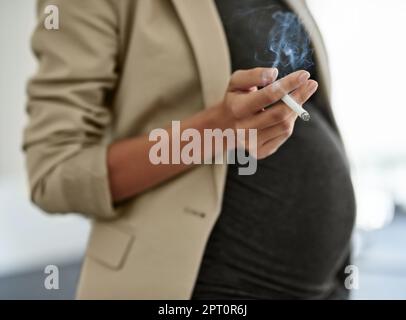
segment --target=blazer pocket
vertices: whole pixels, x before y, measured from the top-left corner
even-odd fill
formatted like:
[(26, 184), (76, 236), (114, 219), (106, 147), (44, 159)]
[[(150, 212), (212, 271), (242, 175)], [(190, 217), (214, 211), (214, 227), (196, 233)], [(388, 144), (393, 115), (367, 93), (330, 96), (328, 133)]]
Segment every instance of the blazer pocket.
[(107, 267), (116, 270), (121, 269), (134, 241), (135, 237), (132, 233), (122, 230), (115, 226), (112, 226), (106, 223), (95, 222), (93, 226), (87, 250), (87, 255), (98, 262)]

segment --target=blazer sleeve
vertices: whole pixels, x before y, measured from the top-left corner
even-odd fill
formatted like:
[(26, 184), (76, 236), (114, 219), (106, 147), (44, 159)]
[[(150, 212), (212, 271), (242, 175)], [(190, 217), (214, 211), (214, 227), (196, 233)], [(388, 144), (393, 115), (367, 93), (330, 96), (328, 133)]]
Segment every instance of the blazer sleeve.
[[(114, 1), (100, 0), (54, 0), (50, 1), (38, 0), (39, 20), (32, 37), (32, 49), (38, 61), (38, 70), (28, 83), (28, 101), (27, 105), (28, 123), (24, 131), (23, 150), (25, 151), (31, 198), (36, 205), (48, 213), (78, 213), (95, 218), (106, 219), (115, 218), (117, 214), (113, 207), (109, 187), (106, 157), (107, 152), (106, 131), (110, 125), (111, 117), (110, 102), (117, 82), (118, 24)], [(44, 26), (44, 21), (47, 16), (44, 12), (46, 5), (56, 5), (59, 9), (59, 30), (47, 30)]]

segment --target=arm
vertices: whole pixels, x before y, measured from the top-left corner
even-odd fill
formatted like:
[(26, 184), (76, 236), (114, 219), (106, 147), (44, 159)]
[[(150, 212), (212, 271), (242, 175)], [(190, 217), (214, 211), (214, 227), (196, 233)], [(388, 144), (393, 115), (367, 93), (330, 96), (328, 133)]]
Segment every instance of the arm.
[[(27, 109), (29, 120), (24, 133), (23, 147), (25, 154), (32, 201), (46, 212), (55, 213), (77, 212), (91, 217), (104, 218), (113, 218), (116, 214), (112, 206), (112, 201), (108, 183), (106, 162), (107, 146), (104, 139), (106, 128), (110, 126), (111, 114), (106, 96), (114, 90), (117, 79), (116, 69), (117, 49), (117, 23), (116, 12), (111, 7), (121, 1), (103, 0), (69, 0), (39, 0), (38, 5), (39, 20), (32, 37), (32, 46), (39, 65), (37, 72), (30, 80), (27, 87), (28, 95)], [(61, 26), (59, 30), (48, 31), (44, 27), (44, 7), (51, 4), (59, 6)]]
[[(187, 170), (193, 166), (185, 164), (162, 164), (156, 165), (152, 164), (149, 158), (149, 153), (150, 149), (155, 142), (150, 142), (147, 135), (131, 138), (116, 142), (110, 145), (107, 156), (110, 187), (113, 201), (117, 202), (136, 195)], [(188, 128), (193, 128), (198, 130), (201, 136), (203, 136), (203, 130), (219, 128), (223, 130), (233, 126), (231, 117), (226, 115), (223, 108), (217, 106), (203, 110), (192, 117), (181, 122), (181, 131)], [(171, 140), (171, 128), (167, 128)], [(172, 142), (170, 139), (170, 149)], [(187, 143), (183, 141), (183, 145)]]

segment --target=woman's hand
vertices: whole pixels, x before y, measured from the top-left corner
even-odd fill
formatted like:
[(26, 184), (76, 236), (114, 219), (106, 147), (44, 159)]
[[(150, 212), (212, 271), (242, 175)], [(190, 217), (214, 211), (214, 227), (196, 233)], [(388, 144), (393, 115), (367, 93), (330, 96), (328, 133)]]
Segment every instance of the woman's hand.
[[(314, 94), (319, 84), (313, 80), (309, 80), (310, 74), (306, 71), (297, 71), (277, 81), (278, 70), (274, 68), (255, 68), (253, 69), (236, 71), (231, 77), (228, 89), (220, 106), (233, 129), (257, 129), (257, 152), (256, 157), (260, 159), (264, 158), (276, 152), (278, 149), (292, 134), (297, 115), (280, 100), (286, 94), (290, 93), (293, 98), (300, 104), (304, 103)], [(246, 140), (244, 145), (249, 151), (249, 142), (246, 134)], [(272, 108), (264, 109), (271, 105)]]

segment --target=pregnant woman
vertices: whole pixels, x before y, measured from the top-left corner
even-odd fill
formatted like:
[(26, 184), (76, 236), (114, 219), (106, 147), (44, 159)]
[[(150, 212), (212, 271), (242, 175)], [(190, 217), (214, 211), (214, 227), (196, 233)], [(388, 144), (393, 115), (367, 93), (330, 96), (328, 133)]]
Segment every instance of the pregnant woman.
[[(344, 150), (330, 106), (328, 65), (322, 41), (304, 1), (253, 0), (245, 1), (219, 0), (124, 0), (38, 1), (39, 22), (33, 36), (33, 49), (39, 61), (39, 69), (28, 85), (28, 106), (29, 122), (25, 131), (24, 142), (32, 201), (45, 211), (51, 213), (78, 213), (90, 218), (92, 229), (79, 283), (78, 298), (105, 299), (322, 299), (347, 298), (344, 269), (349, 262), (351, 236), (355, 211), (353, 191)], [(151, 129), (169, 128), (172, 120), (181, 120), (180, 130), (194, 129), (201, 133), (206, 129), (257, 129), (258, 165), (254, 175), (239, 175), (238, 164), (192, 165), (182, 163), (152, 164), (149, 158)], [(300, 104), (305, 103), (312, 117), (310, 122), (303, 122), (280, 100), (288, 92)], [(44, 27), (48, 5), (56, 5), (59, 10), (60, 29), (51, 31)]]

